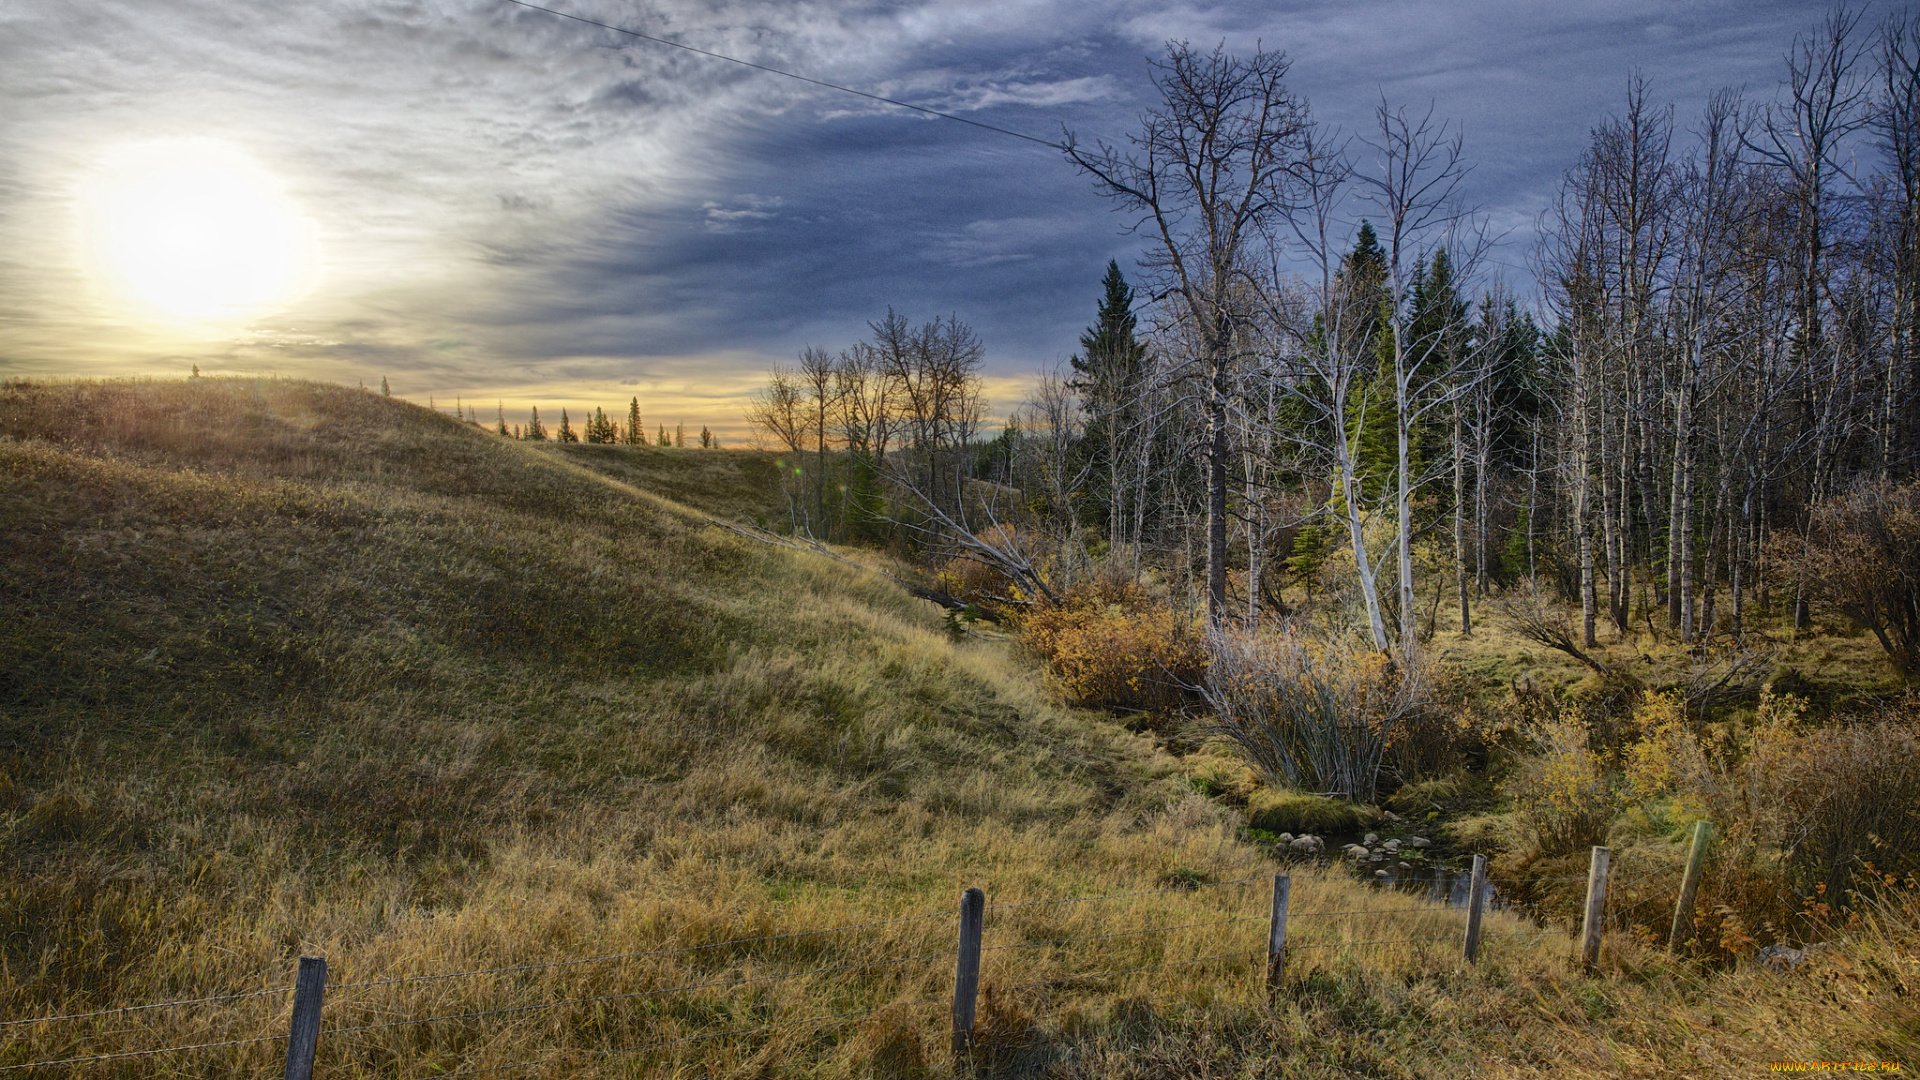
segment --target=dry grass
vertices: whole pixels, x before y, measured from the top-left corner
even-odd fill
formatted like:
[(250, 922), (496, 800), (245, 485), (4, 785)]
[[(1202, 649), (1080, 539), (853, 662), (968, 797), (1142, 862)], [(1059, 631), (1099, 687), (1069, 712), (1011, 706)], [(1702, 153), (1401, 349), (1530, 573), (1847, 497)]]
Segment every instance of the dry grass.
[[(1055, 703), (1026, 655), (1006, 643), (948, 641), (934, 612), (886, 580), (820, 557), (753, 545), (634, 485), (689, 462), (742, 477), (712, 509), (753, 520), (752, 468), (715, 454), (523, 445), (374, 394), (294, 382), (204, 379), (188, 383), (16, 384), (0, 389), (0, 652), (0, 1015), (10, 1019), (288, 985), (297, 955), (326, 954), (333, 982), (351, 984), (675, 949), (934, 913), (926, 920), (649, 957), (333, 990), (320, 1060), (325, 1076), (408, 1077), (542, 1060), (516, 1076), (946, 1076), (944, 995), (958, 889), (979, 884), (994, 905), (1266, 876), (1274, 865), (1147, 740)], [(1416, 938), (1437, 944), (1302, 949), (1281, 1007), (1269, 1011), (1255, 984), (1266, 896), (1262, 883), (988, 912), (990, 948), (1236, 917), (1251, 921), (987, 954), (982, 1068), (1068, 1075), (1452, 1075), (1545, 1069), (1563, 1044), (1576, 1075), (1619, 1075), (1686, 1045), (1697, 1060), (1911, 1052), (1914, 1034), (1871, 1011), (1914, 987), (1909, 923), (1856, 954), (1865, 1011), (1828, 1004), (1829, 983), (1701, 975), (1622, 941), (1597, 981), (1565, 970), (1566, 939), (1507, 940), (1473, 970), (1454, 959), (1458, 914), (1425, 910), (1336, 876), (1296, 886), (1297, 945)], [(262, 1043), (55, 1070), (79, 1078), (272, 1073), (288, 1001), (275, 997), (0, 1030), (0, 1064), (253, 1037)], [(1306, 915), (1379, 904), (1403, 911), (1359, 923)], [(768, 976), (910, 958), (911, 962), (774, 980)], [(1125, 972), (1225, 952), (1248, 959)], [(842, 1021), (733, 1032), (858, 1011)], [(699, 1036), (632, 1054), (597, 1051)], [(1023, 988), (1096, 971), (1104, 978)]]

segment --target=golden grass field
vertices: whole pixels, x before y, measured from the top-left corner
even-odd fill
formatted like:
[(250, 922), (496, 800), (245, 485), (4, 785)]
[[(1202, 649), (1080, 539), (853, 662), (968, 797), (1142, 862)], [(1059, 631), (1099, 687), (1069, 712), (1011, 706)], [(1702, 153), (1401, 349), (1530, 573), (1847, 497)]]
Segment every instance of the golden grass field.
[[(425, 409), (349, 388), (277, 379), (0, 386), (0, 657), (0, 1020), (289, 986), (299, 955), (328, 957), (330, 990), (316, 1076), (409, 1078), (482, 1070), (501, 1076), (944, 1077), (957, 894), (978, 885), (994, 906), (1129, 892), (1116, 900), (989, 908), (978, 1072), (1043, 1076), (1715, 1076), (1764, 1072), (1769, 1060), (1899, 1060), (1920, 1069), (1914, 911), (1864, 923), (1844, 947), (1793, 974), (1703, 971), (1618, 934), (1594, 976), (1572, 969), (1567, 935), (1495, 937), (1474, 967), (1458, 958), (1459, 916), (1324, 870), (1294, 866), (1295, 956), (1276, 1004), (1259, 987), (1272, 853), (1245, 839), (1237, 813), (1194, 793), (1187, 764), (1098, 714), (1067, 708), (1015, 642), (947, 637), (937, 612), (881, 575), (808, 553), (757, 544), (711, 523), (778, 521), (778, 475), (765, 453), (520, 444)], [(289, 995), (0, 1028), (0, 1067), (233, 1039), (259, 1042), (13, 1073), (84, 1077), (277, 1075)], [(1207, 925), (1051, 946), (1042, 943), (1192, 923)], [(1521, 935), (1533, 926), (1495, 912), (1488, 933)], [(709, 947), (670, 955), (551, 966), (593, 957)]]

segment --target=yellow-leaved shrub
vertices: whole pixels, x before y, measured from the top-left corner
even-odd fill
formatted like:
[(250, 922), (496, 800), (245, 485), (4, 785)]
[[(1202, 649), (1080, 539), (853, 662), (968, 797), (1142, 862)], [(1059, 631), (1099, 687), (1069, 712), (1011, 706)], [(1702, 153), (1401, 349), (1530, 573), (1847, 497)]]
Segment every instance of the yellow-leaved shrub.
[(1024, 641), (1048, 662), (1070, 699), (1077, 704), (1141, 714), (1154, 723), (1166, 721), (1194, 700), (1190, 687), (1199, 685), (1208, 664), (1203, 637), (1186, 621), (1144, 595), (1135, 585), (1078, 588), (1060, 606), (1030, 613), (1023, 622)]
[(1535, 726), (1531, 733), (1538, 752), (1522, 760), (1504, 790), (1513, 799), (1517, 820), (1540, 855), (1567, 855), (1604, 842), (1615, 806), (1612, 789), (1600, 758), (1591, 750), (1589, 724), (1575, 709), (1563, 709), (1558, 715)]

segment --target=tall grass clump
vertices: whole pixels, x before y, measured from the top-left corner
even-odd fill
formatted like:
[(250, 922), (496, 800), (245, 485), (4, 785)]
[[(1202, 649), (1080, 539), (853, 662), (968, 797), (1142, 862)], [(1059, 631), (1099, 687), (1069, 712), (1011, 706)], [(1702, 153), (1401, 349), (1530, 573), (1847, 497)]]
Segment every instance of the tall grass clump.
[(1217, 632), (1209, 636), (1210, 661), (1203, 687), (1214, 716), (1197, 726), (1202, 734), (1223, 738), (1239, 748), (1270, 781), (1300, 790), (1335, 795), (1360, 803), (1373, 803), (1383, 756), (1401, 724), (1424, 702), (1423, 672), (1399, 668), (1355, 633), (1314, 632), (1291, 626), (1270, 633)]

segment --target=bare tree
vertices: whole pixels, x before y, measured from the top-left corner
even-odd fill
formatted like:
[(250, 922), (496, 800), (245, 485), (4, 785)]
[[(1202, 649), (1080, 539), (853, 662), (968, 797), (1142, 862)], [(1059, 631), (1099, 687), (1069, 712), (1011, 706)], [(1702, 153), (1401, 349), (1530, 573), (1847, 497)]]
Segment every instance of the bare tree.
[(1466, 279), (1490, 243), (1471, 230), (1472, 215), (1458, 204), (1459, 187), (1466, 173), (1460, 136), (1434, 120), (1431, 109), (1418, 117), (1383, 101), (1376, 109), (1377, 132), (1366, 144), (1376, 152), (1376, 168), (1355, 173), (1383, 218), (1386, 259), (1396, 450), (1394, 516), (1403, 663), (1412, 668), (1418, 643), (1411, 624), (1415, 604), (1412, 555), (1413, 495), (1426, 478), (1414, 476), (1411, 452), (1419, 426), (1428, 414), (1450, 403), (1472, 383), (1467, 351), (1448, 348), (1454, 326), (1417, 336), (1411, 331), (1411, 273), (1415, 265), (1446, 249)]
[(802, 452), (807, 440), (807, 417), (801, 389), (793, 372), (777, 366), (770, 372), (768, 384), (755, 393), (746, 411), (746, 418), (751, 425), (776, 440), (778, 445), (794, 453)]
[(1243, 342), (1242, 324), (1249, 316), (1242, 282), (1267, 224), (1283, 214), (1295, 177), (1301, 140), (1309, 126), (1306, 107), (1283, 83), (1290, 64), (1282, 54), (1257, 51), (1247, 59), (1230, 55), (1223, 46), (1200, 53), (1184, 42), (1171, 42), (1164, 62), (1156, 62), (1154, 80), (1163, 102), (1144, 115), (1129, 152), (1101, 142), (1092, 152), (1082, 150), (1068, 131), (1065, 150), (1070, 160), (1093, 177), (1099, 190), (1139, 217), (1134, 228), (1151, 228), (1157, 243), (1147, 263), (1165, 297), (1197, 330), (1198, 354), (1192, 357), (1205, 394), (1207, 483), (1207, 608), (1210, 625), (1218, 626), (1225, 615), (1231, 375)]

